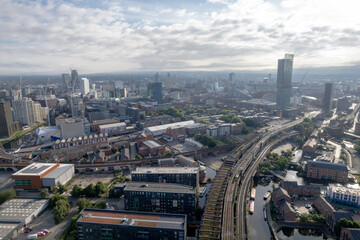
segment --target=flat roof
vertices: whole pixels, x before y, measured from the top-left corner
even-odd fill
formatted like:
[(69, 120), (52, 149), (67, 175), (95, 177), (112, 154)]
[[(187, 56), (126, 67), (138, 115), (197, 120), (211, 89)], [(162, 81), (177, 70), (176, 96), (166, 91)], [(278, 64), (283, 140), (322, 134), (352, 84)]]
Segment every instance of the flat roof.
[(39, 176), (50, 169), (51, 168), (57, 164), (51, 163), (33, 163), (28, 166), (20, 170), (13, 174), (11, 175), (28, 175)]
[(45, 175), (44, 179), (49, 178), (57, 178), (63, 174), (65, 172), (71, 168), (74, 168), (74, 165), (72, 164), (60, 164), (59, 167), (58, 167), (51, 172), (49, 174)]
[(0, 221), (6, 221), (15, 220), (22, 221), (26, 219), (27, 217), (31, 215), (49, 201), (48, 199), (28, 199), (16, 198), (3, 203), (0, 207)]
[(158, 143), (152, 140), (148, 140), (148, 141), (143, 142), (143, 144), (150, 148), (158, 148), (163, 146)]
[(124, 191), (131, 191), (150, 192), (154, 192), (173, 193), (194, 194), (195, 194), (195, 188), (184, 185), (168, 183), (164, 183), (134, 182), (127, 182), (126, 187), (125, 185)]
[(136, 212), (127, 211), (105, 210), (89, 209), (85, 209), (81, 212), (81, 216), (77, 222), (92, 223), (129, 226), (140, 227), (154, 228), (167, 229), (184, 230), (186, 226), (186, 215), (174, 214), (167, 214)]
[(12, 232), (21, 228), (23, 224), (24, 223), (18, 222), (6, 222), (0, 221), (0, 240), (5, 239), (10, 239), (7, 237), (11, 236), (10, 237), (12, 236)]
[(186, 121), (173, 123), (162, 125), (154, 126), (145, 128), (145, 130), (147, 130), (151, 132), (162, 130), (166, 130), (167, 128), (176, 127), (182, 126), (182, 127), (196, 123), (192, 120), (188, 121)]
[(99, 125), (99, 128), (102, 129), (111, 128), (113, 127), (126, 126), (126, 123), (122, 122), (117, 122), (119, 123), (115, 123), (105, 124)]
[(136, 170), (131, 172), (131, 174), (174, 174), (178, 173), (191, 174), (196, 174), (199, 170), (199, 168), (197, 167), (137, 167)]

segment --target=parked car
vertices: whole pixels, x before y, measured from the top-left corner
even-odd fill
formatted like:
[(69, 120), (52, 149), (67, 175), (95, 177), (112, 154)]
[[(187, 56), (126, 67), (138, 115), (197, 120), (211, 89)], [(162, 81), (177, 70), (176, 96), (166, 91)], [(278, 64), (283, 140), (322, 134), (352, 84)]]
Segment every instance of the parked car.
[(37, 235), (38, 237), (46, 235), (44, 232), (40, 231), (36, 233), (38, 234)]
[(41, 231), (46, 234), (50, 232), (49, 231), (48, 229), (42, 229)]

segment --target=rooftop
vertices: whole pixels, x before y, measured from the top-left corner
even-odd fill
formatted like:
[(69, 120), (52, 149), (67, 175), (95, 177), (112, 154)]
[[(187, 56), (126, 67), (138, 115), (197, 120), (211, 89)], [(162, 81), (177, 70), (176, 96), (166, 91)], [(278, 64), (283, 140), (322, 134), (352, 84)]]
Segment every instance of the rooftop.
[(191, 174), (195, 174), (197, 173), (199, 169), (196, 167), (139, 167), (134, 171), (132, 171), (132, 174), (173, 174), (178, 173)]
[(100, 125), (99, 126), (100, 129), (111, 128), (115, 127), (124, 126), (126, 127), (126, 123), (122, 122), (119, 122), (117, 123), (106, 124)]
[(308, 167), (312, 167), (319, 168), (335, 170), (342, 171), (348, 171), (347, 166), (348, 165), (337, 163), (333, 163), (317, 161), (308, 161)]
[(127, 182), (126, 186), (124, 190), (125, 191), (131, 191), (152, 192), (173, 193), (191, 194), (195, 194), (195, 189), (192, 187), (187, 186), (178, 184), (162, 183), (157, 183), (137, 182)]
[(12, 174), (13, 176), (22, 175), (28, 175), (39, 176), (49, 170), (57, 164), (51, 163), (34, 163), (20, 170), (13, 174)]
[(171, 214), (149, 213), (138, 212), (124, 211), (106, 210), (84, 209), (81, 214), (81, 216), (78, 221), (79, 222), (118, 225), (134, 226), (141, 227), (154, 228), (171, 229), (184, 230), (186, 226), (186, 216), (184, 215)]
[(172, 128), (174, 127), (181, 126), (183, 127), (196, 123), (192, 120), (188, 121), (186, 121), (173, 123), (162, 125), (161, 125), (150, 127), (145, 128), (145, 130), (152, 132), (164, 130), (168, 129), (166, 128)]
[(3, 203), (0, 207), (0, 220), (13, 221), (22, 221), (24, 220), (49, 201), (48, 199), (26, 199), (16, 198)]
[(61, 175), (66, 171), (69, 169), (74, 167), (74, 165), (72, 164), (60, 164), (59, 167), (58, 167), (54, 170), (45, 176), (44, 178), (57, 178)]
[(158, 143), (152, 140), (148, 140), (148, 141), (143, 142), (144, 145), (150, 148), (158, 148), (163, 146)]
[(5, 239), (9, 239), (9, 237), (11, 237), (14, 230), (17, 230), (21, 228), (23, 224), (24, 223), (18, 222), (6, 222), (0, 221), (0, 240)]

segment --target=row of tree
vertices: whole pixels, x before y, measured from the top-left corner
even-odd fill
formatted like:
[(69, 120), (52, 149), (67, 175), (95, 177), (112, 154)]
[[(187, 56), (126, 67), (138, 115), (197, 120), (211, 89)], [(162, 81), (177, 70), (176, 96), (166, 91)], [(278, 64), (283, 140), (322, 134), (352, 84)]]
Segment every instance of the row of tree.
[(49, 205), (52, 209), (53, 207), (53, 212), (55, 223), (58, 224), (65, 219), (68, 214), (70, 211), (70, 204), (68, 200), (65, 196), (58, 194), (54, 194), (50, 199)]
[(102, 182), (100, 182), (100, 181), (95, 184), (97, 185), (90, 184), (84, 188), (76, 184), (74, 185), (72, 190), (70, 194), (74, 197), (86, 196), (87, 197), (100, 197), (105, 193), (107, 193), (108, 189), (106, 185)]
[(201, 143), (206, 146), (211, 147), (209, 148), (214, 147), (217, 145), (216, 140), (212, 137), (206, 134), (200, 135), (202, 134), (196, 134), (194, 138), (197, 141)]
[(279, 155), (276, 153), (268, 153), (267, 156), (268, 161), (264, 161), (259, 164), (259, 171), (262, 173), (267, 174), (271, 171), (283, 171), (289, 167), (289, 163), (292, 158), (292, 153), (291, 153), (287, 151), (282, 154), (283, 155)]
[(8, 190), (1, 191), (0, 194), (0, 204), (1, 204), (16, 197), (16, 191), (13, 189), (6, 189)]

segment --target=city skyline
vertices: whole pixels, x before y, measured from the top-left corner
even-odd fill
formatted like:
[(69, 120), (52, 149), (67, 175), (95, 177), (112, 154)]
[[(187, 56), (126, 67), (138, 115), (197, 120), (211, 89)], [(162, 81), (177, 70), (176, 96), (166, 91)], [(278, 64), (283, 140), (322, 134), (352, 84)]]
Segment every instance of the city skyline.
[(353, 0), (339, 1), (308, 1), (288, 0), (224, 1), (220, 0), (171, 2), (163, 1), (73, 1), (21, 2), (5, 0), (0, 11), (1, 25), (4, 33), (0, 42), (0, 48), (2, 53), (0, 75), (13, 74), (55, 74), (73, 68), (85, 73), (106, 73), (126, 71), (211, 71), (276, 69), (276, 60), (286, 52), (294, 53), (297, 57), (296, 68), (303, 68), (355, 66), (360, 64), (358, 45), (359, 41), (360, 23), (356, 10), (359, 3)]

